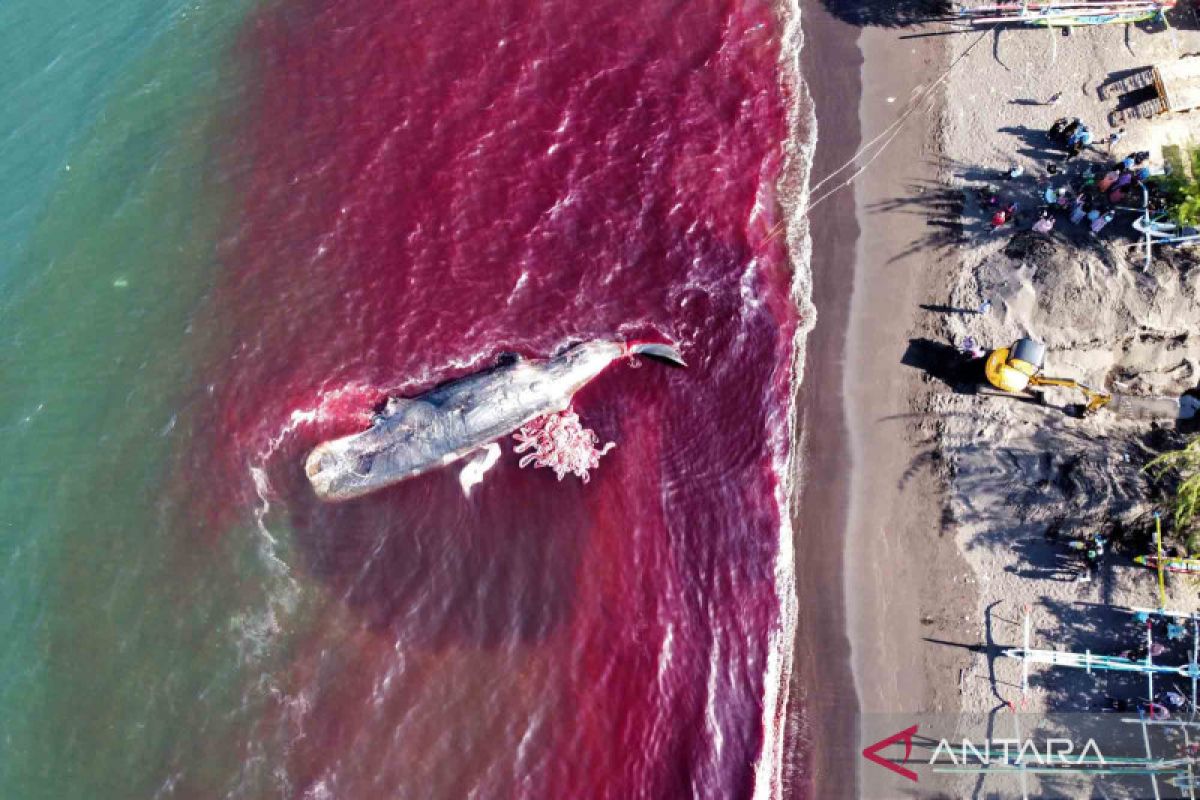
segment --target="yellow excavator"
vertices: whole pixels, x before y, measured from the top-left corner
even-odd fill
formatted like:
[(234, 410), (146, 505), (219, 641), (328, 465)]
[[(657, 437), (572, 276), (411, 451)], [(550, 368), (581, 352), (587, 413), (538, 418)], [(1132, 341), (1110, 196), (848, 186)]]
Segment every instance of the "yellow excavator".
[(1049, 386), (1080, 390), (1088, 400), (1082, 408), (1083, 416), (1092, 413), (1108, 405), (1113, 399), (1112, 395), (1092, 388), (1073, 379), (1049, 377), (1040, 374), (1045, 362), (1045, 344), (1029, 338), (1021, 338), (1010, 347), (996, 349), (988, 355), (985, 365), (985, 375), (990, 385), (1007, 393), (1023, 395), (1031, 388)]

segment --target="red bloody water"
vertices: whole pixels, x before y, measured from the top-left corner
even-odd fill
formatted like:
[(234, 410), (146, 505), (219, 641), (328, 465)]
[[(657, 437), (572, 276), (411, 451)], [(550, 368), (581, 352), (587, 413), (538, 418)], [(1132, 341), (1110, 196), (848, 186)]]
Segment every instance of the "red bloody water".
[[(209, 467), (221, 503), (246, 510), (257, 500), (249, 469), (263, 468), (298, 555), (292, 572), (328, 600), (278, 682), (283, 700), (259, 731), (285, 743), (276, 768), (295, 797), (733, 797), (750, 795), (763, 748), (769, 637), (781, 623), (774, 569), (781, 529), (777, 473), (786, 458), (789, 365), (796, 322), (782, 237), (771, 238), (787, 120), (779, 66), (779, 22), (766, 1), (513, 0), (479, 3), (414, 0), (291, 0), (270, 5), (253, 19), (239, 48), (259, 87), (230, 159), (240, 167), (243, 214), (224, 248), (227, 275), (214, 299), (230, 345), (213, 359)], [(452, 467), (348, 504), (318, 504), (301, 473), (304, 455), (321, 439), (361, 429), (373, 402), (388, 392), (410, 394), (488, 365), (504, 350), (542, 358), (570, 340), (660, 337), (679, 343), (690, 368), (617, 363), (575, 399), (582, 422), (616, 444), (587, 484), (519, 467), (508, 440), (501, 461), (467, 499)]]

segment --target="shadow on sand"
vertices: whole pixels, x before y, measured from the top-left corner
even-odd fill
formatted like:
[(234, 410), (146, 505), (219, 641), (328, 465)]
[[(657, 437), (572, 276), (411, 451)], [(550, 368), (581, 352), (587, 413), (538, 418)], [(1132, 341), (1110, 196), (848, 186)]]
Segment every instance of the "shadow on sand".
[[(1107, 154), (1095, 147), (1065, 164), (1059, 163), (1046, 131), (1021, 126), (1001, 129), (1001, 133), (1017, 140), (1020, 153), (1056, 165), (1057, 171), (1051, 174), (1036, 170), (1011, 180), (1004, 169), (980, 166), (943, 158), (929, 162), (928, 172), (953, 177), (953, 182), (931, 178), (908, 183), (900, 195), (867, 205), (868, 215), (906, 214), (922, 218), (926, 225), (903, 249), (887, 257), (890, 264), (916, 254), (952, 256), (957, 249), (987, 237), (1008, 237), (1004, 254), (1017, 261), (1049, 262), (1064, 245), (1091, 253), (1112, 269), (1121, 256), (1105, 243), (1117, 238), (1132, 241), (1127, 211), (1098, 234), (1092, 234), (1087, 224), (1071, 224), (1067, 208), (1047, 203), (1043, 193), (1048, 185), (1082, 190), (1085, 170), (1100, 171), (1109, 168)], [(991, 220), (995, 210), (1013, 202), (1019, 207), (1014, 220), (994, 229)], [(1031, 225), (1044, 208), (1056, 219), (1051, 233), (1032, 232)]]
[(974, 359), (957, 348), (947, 343), (921, 337), (910, 339), (907, 347), (901, 359), (903, 365), (920, 370), (930, 377), (940, 381), (957, 394), (975, 394), (984, 378), (983, 359)]
[(947, 0), (895, 0), (891, 2), (882, 2), (878, 0), (823, 0), (824, 5), (831, 14), (846, 23), (861, 27), (881, 27), (896, 28), (949, 19), (953, 11), (953, 4)]

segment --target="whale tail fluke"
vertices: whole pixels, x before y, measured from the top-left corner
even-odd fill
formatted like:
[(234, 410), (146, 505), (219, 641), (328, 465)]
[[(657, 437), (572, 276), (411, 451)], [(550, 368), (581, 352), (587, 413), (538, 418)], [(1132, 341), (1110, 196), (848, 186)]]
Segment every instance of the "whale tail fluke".
[(630, 354), (647, 356), (678, 367), (686, 367), (687, 365), (677, 348), (669, 344), (648, 342), (630, 343), (628, 350)]

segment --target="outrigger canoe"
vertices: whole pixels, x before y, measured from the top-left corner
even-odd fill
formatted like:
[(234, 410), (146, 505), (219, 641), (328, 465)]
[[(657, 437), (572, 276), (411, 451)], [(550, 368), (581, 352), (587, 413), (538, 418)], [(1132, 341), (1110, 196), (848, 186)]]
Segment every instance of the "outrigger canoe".
[(1067, 27), (1138, 23), (1160, 17), (1175, 4), (1174, 0), (1110, 0), (1106, 2), (1093, 2), (1089, 0), (1050, 0), (1046, 2), (1027, 0), (1023, 2), (1012, 2), (996, 5), (959, 8), (958, 15), (976, 25), (1013, 24), (1047, 27)]
[[(1162, 563), (1163, 569), (1169, 572), (1194, 575), (1200, 575), (1200, 558), (1164, 557)], [(1134, 563), (1157, 570), (1159, 565), (1159, 557), (1155, 555), (1135, 556)]]

